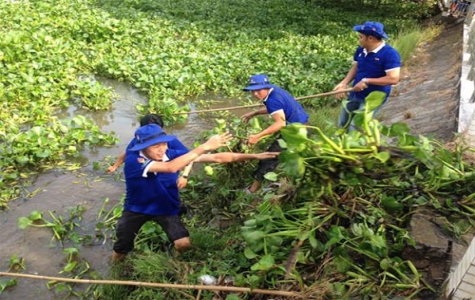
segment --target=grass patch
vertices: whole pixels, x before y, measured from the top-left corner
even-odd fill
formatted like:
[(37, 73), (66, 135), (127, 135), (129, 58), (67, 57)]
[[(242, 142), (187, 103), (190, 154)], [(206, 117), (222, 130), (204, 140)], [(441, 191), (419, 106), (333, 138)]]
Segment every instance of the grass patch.
[(440, 34), (443, 28), (440, 26), (436, 26), (422, 27), (419, 25), (412, 25), (400, 31), (396, 37), (390, 44), (396, 49), (397, 49), (401, 56), (401, 60), (404, 62), (409, 62), (413, 59), (414, 53), (418, 46), (423, 42), (428, 42), (432, 40)]

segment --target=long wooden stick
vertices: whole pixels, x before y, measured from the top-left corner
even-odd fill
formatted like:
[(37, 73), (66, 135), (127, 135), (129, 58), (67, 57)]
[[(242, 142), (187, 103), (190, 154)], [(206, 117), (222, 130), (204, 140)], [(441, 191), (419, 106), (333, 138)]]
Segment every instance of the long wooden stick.
[(0, 276), (6, 276), (27, 278), (53, 281), (89, 284), (100, 284), (123, 285), (127, 285), (149, 287), (180, 289), (188, 289), (209, 290), (218, 291), (241, 292), (259, 294), (264, 294), (281, 296), (292, 297), (298, 296), (298, 293), (286, 291), (273, 290), (255, 289), (241, 287), (227, 286), (197, 285), (170, 284), (147, 282), (113, 280), (100, 280), (78, 279), (58, 277), (16, 273), (0, 272)]
[[(172, 115), (189, 114), (218, 111), (229, 110), (242, 109), (256, 107), (262, 106), (262, 103), (258, 104), (249, 105), (241, 106), (237, 106), (222, 108), (208, 109), (202, 110), (198, 110), (186, 112), (173, 113)], [(301, 100), (305, 99), (321, 97), (326, 96), (349, 92), (352, 91), (352, 88), (348, 88), (343, 90), (327, 92), (323, 93), (306, 96), (296, 98), (296, 100)]]

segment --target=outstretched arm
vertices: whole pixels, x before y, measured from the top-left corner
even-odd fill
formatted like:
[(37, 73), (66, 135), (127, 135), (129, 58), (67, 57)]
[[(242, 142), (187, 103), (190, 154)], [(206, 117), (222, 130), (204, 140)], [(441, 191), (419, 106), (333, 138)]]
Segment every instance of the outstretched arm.
[(271, 115), (274, 121), (271, 125), (259, 133), (254, 135), (250, 135), (248, 138), (248, 142), (251, 144), (255, 144), (262, 138), (269, 135), (273, 134), (277, 132), (283, 127), (286, 125), (286, 119), (283, 110), (279, 110)]
[(114, 164), (107, 169), (107, 173), (112, 173), (116, 171), (124, 161), (126, 156), (126, 153), (124, 152), (120, 154)]
[(267, 114), (267, 108), (263, 108), (258, 110), (249, 112), (243, 115), (241, 118), (242, 119), (244, 123), (248, 123), (249, 120), (253, 117), (259, 115)]
[(251, 153), (248, 154), (244, 153), (220, 152), (222, 153), (208, 154), (204, 154), (197, 158), (194, 162), (199, 162), (203, 163), (207, 162), (216, 163), (230, 163), (234, 162), (245, 161), (255, 159), (260, 160), (274, 158), (276, 157), (281, 153), (277, 152), (273, 152)]
[(177, 172), (191, 162), (197, 159), (201, 155), (225, 145), (229, 141), (232, 139), (232, 135), (228, 133), (218, 135), (211, 137), (208, 141), (187, 153), (172, 160), (167, 162), (155, 161), (151, 163), (148, 172), (156, 172), (173, 173)]

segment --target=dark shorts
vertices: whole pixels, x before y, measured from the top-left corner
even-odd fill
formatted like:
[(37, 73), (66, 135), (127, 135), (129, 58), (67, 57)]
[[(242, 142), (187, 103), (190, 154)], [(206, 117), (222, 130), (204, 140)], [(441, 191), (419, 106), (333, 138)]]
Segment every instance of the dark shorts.
[(116, 253), (125, 254), (133, 250), (134, 246), (134, 240), (143, 224), (150, 220), (154, 221), (160, 225), (171, 242), (182, 238), (189, 237), (189, 233), (178, 215), (165, 215), (157, 216), (149, 215), (127, 211), (124, 210), (117, 224), (116, 233), (116, 241), (114, 244), (113, 249)]
[[(256, 169), (253, 175), (253, 178), (258, 181), (262, 181), (264, 179), (264, 175), (269, 172), (275, 170), (279, 163), (279, 159), (280, 158), (276, 157), (270, 159), (260, 160)], [(268, 148), (266, 151), (271, 152), (281, 152), (285, 149), (279, 145), (278, 140), (282, 138), (280, 134), (279, 134), (274, 141)]]

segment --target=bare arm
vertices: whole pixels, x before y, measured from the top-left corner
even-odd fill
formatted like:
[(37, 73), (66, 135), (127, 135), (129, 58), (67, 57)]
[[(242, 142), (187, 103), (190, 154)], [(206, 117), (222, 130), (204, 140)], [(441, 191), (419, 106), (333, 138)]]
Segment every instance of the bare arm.
[(107, 173), (112, 173), (116, 171), (124, 161), (126, 156), (126, 153), (124, 152), (120, 154), (114, 164), (107, 169)]
[[(357, 62), (354, 62), (352, 66), (345, 77), (340, 83), (335, 86), (333, 90), (336, 91), (346, 89), (348, 88), (348, 84), (354, 79), (357, 71)], [(342, 98), (345, 94), (343, 93), (336, 95), (336, 98)]]
[(177, 183), (178, 188), (181, 189), (186, 187), (188, 181), (188, 177), (192, 169), (193, 163), (194, 162), (191, 162), (185, 167), (180, 177), (178, 178)]
[(246, 124), (252, 117), (259, 115), (267, 114), (267, 108), (263, 108), (261, 109), (244, 114), (241, 118)]
[(208, 154), (204, 154), (195, 160), (195, 162), (199, 162), (203, 163), (207, 162), (216, 163), (229, 163), (249, 160), (253, 159), (257, 159), (259, 160), (273, 158), (279, 155), (279, 152), (274, 152), (252, 153), (248, 154), (244, 153), (220, 152), (222, 153)]
[(218, 135), (212, 137), (207, 141), (203, 144), (194, 149), (189, 152), (170, 161), (165, 162), (155, 161), (151, 163), (148, 172), (156, 172), (173, 173), (177, 172), (188, 164), (196, 159), (201, 155), (205, 153), (216, 149), (224, 145), (233, 138), (230, 133)]
[(394, 85), (398, 83), (400, 79), (400, 68), (396, 68), (391, 70), (387, 72), (385, 76), (378, 78), (367, 78), (367, 84), (370, 85), (384, 86), (389, 85)]
[(286, 120), (284, 112), (282, 110), (276, 112), (271, 115), (274, 121), (271, 125), (259, 133), (254, 135), (250, 135), (248, 139), (249, 143), (253, 144), (257, 143), (260, 139), (268, 135), (270, 135), (277, 132), (283, 127), (286, 125)]

